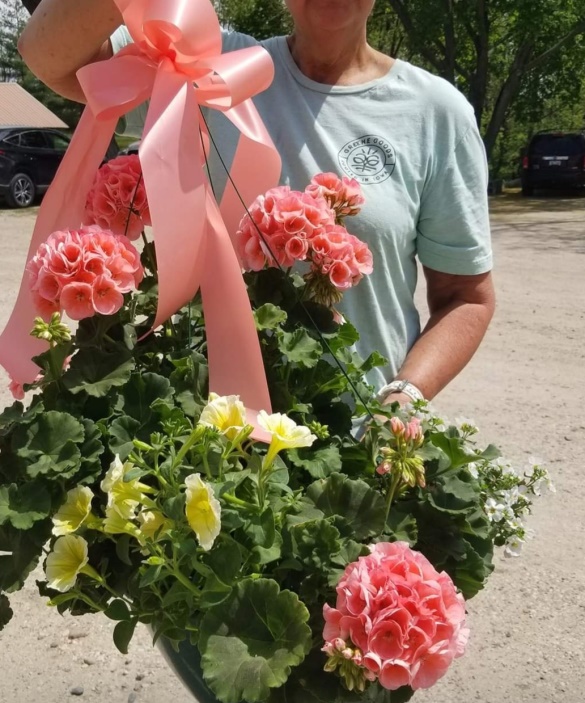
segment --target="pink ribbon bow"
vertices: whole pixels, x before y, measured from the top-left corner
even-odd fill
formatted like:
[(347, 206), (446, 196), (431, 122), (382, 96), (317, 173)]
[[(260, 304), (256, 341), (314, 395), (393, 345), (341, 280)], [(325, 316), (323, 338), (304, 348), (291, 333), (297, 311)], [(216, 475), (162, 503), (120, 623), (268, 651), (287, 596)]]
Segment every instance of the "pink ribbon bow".
[[(255, 411), (271, 407), (258, 338), (241, 270), (228, 230), (234, 234), (244, 210), (233, 181), (246, 204), (279, 181), (280, 159), (250, 98), (268, 87), (273, 77), (273, 62), (262, 47), (252, 47), (222, 55), (220, 24), (209, 0), (115, 0), (134, 42), (110, 60), (86, 66), (77, 73), (88, 104), (56, 176), (40, 208), (29, 251), (29, 259), (51, 232), (81, 225), (86, 198), (120, 117), (150, 98), (150, 103), (139, 154), (149, 201), (158, 265), (159, 297), (155, 328), (201, 291), (205, 313), (211, 390), (221, 395), (239, 394), (253, 420)], [(18, 383), (32, 382), (39, 370), (30, 358), (44, 348), (29, 334), (36, 311), (24, 276), (17, 302), (0, 340), (0, 362)], [(199, 106), (220, 109), (241, 132), (220, 209), (203, 170), (208, 137)]]

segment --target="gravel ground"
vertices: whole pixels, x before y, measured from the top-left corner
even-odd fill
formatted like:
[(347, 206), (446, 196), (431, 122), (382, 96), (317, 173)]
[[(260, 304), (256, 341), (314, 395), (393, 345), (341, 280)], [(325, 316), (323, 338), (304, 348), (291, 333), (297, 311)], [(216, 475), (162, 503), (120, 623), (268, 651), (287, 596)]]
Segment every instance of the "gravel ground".
[[(421, 703), (582, 703), (585, 698), (584, 635), (585, 603), (584, 513), (582, 499), (585, 404), (585, 197), (559, 196), (522, 201), (517, 195), (508, 195), (492, 201), (497, 285), (499, 301), (497, 313), (482, 349), (459, 378), (436, 400), (436, 407), (448, 417), (472, 417), (482, 429), (482, 441), (498, 443), (507, 457), (522, 465), (531, 454), (547, 461), (558, 491), (538, 502), (529, 526), (536, 532), (520, 559), (500, 559), (486, 591), (469, 603), (472, 638), (468, 653), (435, 688), (414, 698)], [(12, 599), (16, 616), (0, 637), (0, 702), (5, 703), (60, 703), (77, 697), (87, 703), (186, 703), (193, 701), (167, 667), (157, 650), (151, 648), (147, 631), (141, 631), (132, 643), (129, 656), (119, 655), (112, 644), (110, 623), (95, 616), (63, 619), (44, 605), (31, 583)], [(14, 299), (33, 223), (34, 211), (23, 213), (0, 209), (0, 323), (4, 323)], [(0, 402), (9, 403), (9, 395), (1, 389)]]

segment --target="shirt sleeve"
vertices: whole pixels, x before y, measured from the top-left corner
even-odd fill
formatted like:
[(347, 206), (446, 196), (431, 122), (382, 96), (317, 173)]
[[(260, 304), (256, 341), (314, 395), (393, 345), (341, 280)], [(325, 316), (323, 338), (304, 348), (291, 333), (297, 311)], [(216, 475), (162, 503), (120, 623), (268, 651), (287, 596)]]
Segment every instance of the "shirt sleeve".
[(113, 52), (115, 55), (123, 48), (129, 44), (132, 43), (132, 39), (126, 27), (122, 24), (110, 37), (110, 42), (112, 46)]
[(417, 231), (417, 252), (419, 260), (424, 266), (445, 273), (461, 275), (477, 275), (492, 270), (492, 258), (487, 189), (488, 185), (488, 171), (484, 145), (475, 125), (469, 128), (443, 167), (433, 174), (423, 193)]

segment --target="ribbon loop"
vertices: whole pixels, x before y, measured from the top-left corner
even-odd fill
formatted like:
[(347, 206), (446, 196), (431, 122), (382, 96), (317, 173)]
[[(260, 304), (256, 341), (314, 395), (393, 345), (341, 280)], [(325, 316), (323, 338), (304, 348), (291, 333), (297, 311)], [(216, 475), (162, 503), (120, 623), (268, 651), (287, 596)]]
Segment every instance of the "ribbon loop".
[[(111, 59), (84, 67), (78, 74), (88, 104), (74, 138), (41, 207), (29, 251), (29, 259), (52, 231), (82, 224), (86, 196), (113, 133), (117, 119), (142, 102), (151, 99), (139, 154), (149, 201), (158, 264), (159, 298), (155, 326), (164, 321), (203, 288), (211, 390), (240, 395), (248, 410), (270, 409), (270, 401), (257, 333), (239, 264), (224, 221), (234, 231), (244, 211), (230, 183), (221, 204), (221, 214), (204, 174), (203, 127), (200, 123), (200, 105), (220, 109), (240, 129), (240, 136), (234, 159), (235, 173), (243, 189), (246, 203), (278, 182), (281, 162), (250, 98), (270, 85), (274, 71), (269, 55), (258, 46), (221, 56), (221, 30), (210, 0), (115, 0), (135, 42)], [(17, 303), (0, 341), (0, 361), (18, 383), (31, 382), (38, 371), (30, 359), (39, 346), (28, 334), (35, 311), (24, 277)]]

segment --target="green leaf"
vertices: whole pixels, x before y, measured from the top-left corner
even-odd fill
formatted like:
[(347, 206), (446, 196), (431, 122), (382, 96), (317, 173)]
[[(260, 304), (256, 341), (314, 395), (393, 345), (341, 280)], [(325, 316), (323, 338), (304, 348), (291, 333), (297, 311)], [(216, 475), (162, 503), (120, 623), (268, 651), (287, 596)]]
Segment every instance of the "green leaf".
[[(415, 517), (410, 512), (402, 512), (398, 504), (394, 504), (390, 511), (386, 526), (385, 532), (391, 536), (393, 541), (403, 541), (408, 543), (411, 547), (415, 545), (418, 537), (417, 523)], [(387, 536), (383, 540), (388, 541)]]
[(28, 423), (44, 411), (44, 407), (42, 403), (38, 401), (35, 405), (31, 405), (25, 412), (23, 404), (19, 401), (15, 401), (13, 405), (6, 408), (0, 414), (0, 429), (9, 428), (12, 424)]
[(102, 439), (102, 434), (97, 424), (86, 418), (81, 419), (83, 425), (85, 438), (83, 443), (80, 447), (80, 451), (82, 460), (80, 471), (80, 476), (77, 477), (77, 484), (89, 484), (101, 474), (102, 468), (100, 460), (100, 456), (104, 453), (105, 449)]
[(280, 558), (281, 553), (282, 539), (280, 532), (276, 529), (274, 512), (272, 508), (268, 508), (260, 515), (252, 515), (247, 521), (243, 529), (245, 536), (242, 543), (256, 556), (255, 562), (261, 565), (272, 562)]
[(27, 530), (36, 522), (42, 520), (48, 516), (51, 508), (51, 498), (46, 486), (39, 483), (30, 483), (19, 486), (14, 484), (0, 487), (0, 526), (9, 521), (17, 530)]
[(362, 375), (366, 374), (373, 369), (379, 367), (386, 366), (388, 363), (388, 359), (383, 356), (379, 352), (375, 351), (368, 356), (358, 367)]
[(317, 481), (307, 488), (307, 497), (312, 500), (317, 508), (323, 511), (326, 517), (332, 517), (341, 516), (349, 526), (352, 536), (358, 540), (363, 540), (383, 532), (386, 509), (383, 497), (363, 481), (350, 479), (340, 473), (335, 473), (326, 479)]
[(127, 621), (131, 620), (131, 615), (126, 602), (120, 599), (112, 600), (104, 612), (107, 617), (115, 621)]
[(207, 397), (208, 392), (209, 378), (207, 359), (196, 351), (186, 357), (171, 360), (175, 368), (169, 378), (171, 385), (174, 389), (175, 401), (187, 416), (191, 417), (198, 416)]
[(341, 325), (335, 334), (327, 337), (328, 343), (333, 353), (335, 353), (344, 348), (350, 347), (359, 341), (360, 336), (356, 328), (350, 322), (346, 322)]
[(502, 456), (500, 449), (491, 443), (480, 455), (480, 458), (486, 461), (494, 461)]
[(341, 547), (339, 531), (327, 520), (321, 519), (291, 526), (288, 532), (291, 544), (291, 553), (299, 559), (302, 564), (313, 570), (326, 570), (331, 563), (332, 557), (339, 552)]
[(287, 319), (287, 313), (280, 308), (270, 303), (268, 303), (261, 306), (253, 312), (257, 331), (269, 329), (272, 330), (279, 328)]
[(266, 700), (272, 688), (283, 686), (290, 674), (291, 668), (301, 663), (311, 647), (311, 630), (308, 624), (309, 612), (294, 592), (280, 591), (277, 582), (266, 579), (247, 579), (236, 587), (227, 601), (207, 612), (201, 623), (199, 645), (202, 658), (202, 668), (206, 682), (222, 703), (239, 703), (243, 700), (251, 703)]
[(14, 434), (13, 443), (16, 454), (27, 462), (27, 474), (33, 478), (41, 474), (58, 474), (64, 477), (69, 477), (76, 473), (80, 466), (81, 456), (80, 450), (77, 444), (83, 442), (85, 437), (84, 427), (79, 421), (69, 414), (56, 411), (48, 411), (37, 417), (27, 426), (19, 426)]
[(300, 498), (302, 499), (296, 501), (290, 512), (286, 516), (286, 521), (287, 525), (292, 525), (306, 522), (312, 520), (324, 518), (324, 513), (315, 507), (314, 503), (305, 497)]
[(295, 363), (304, 368), (312, 368), (317, 364), (323, 353), (321, 345), (318, 341), (311, 337), (305, 329), (300, 328), (292, 332), (286, 332), (282, 331), (278, 332), (279, 349), (289, 362)]
[(143, 589), (151, 585), (156, 582), (160, 578), (162, 573), (162, 569), (161, 565), (151, 565), (153, 566), (148, 566), (141, 576), (139, 584), (140, 588)]
[(476, 507), (478, 503), (479, 497), (478, 491), (476, 485), (473, 481), (472, 477), (461, 471), (455, 475), (443, 476), (441, 481), (431, 487), (427, 494), (428, 501), (437, 509), (449, 513), (456, 513), (465, 512)]
[(133, 618), (130, 620), (124, 620), (118, 623), (114, 629), (113, 636), (115, 645), (122, 654), (127, 654), (129, 644), (134, 634), (135, 629), (138, 622), (138, 618)]
[(321, 479), (326, 478), (332, 473), (341, 471), (342, 467), (341, 456), (338, 447), (331, 445), (316, 449), (312, 448), (305, 448), (294, 450), (289, 450), (288, 457), (294, 465), (304, 469), (310, 474), (313, 479)]
[(110, 448), (112, 452), (119, 455), (121, 461), (125, 461), (133, 449), (133, 441), (136, 437), (140, 426), (140, 422), (133, 418), (126, 415), (114, 419), (108, 427), (110, 439)]
[(347, 566), (351, 563), (357, 561), (359, 557), (369, 555), (370, 551), (368, 546), (354, 541), (350, 539), (346, 539), (341, 542), (341, 548), (338, 553), (332, 557), (332, 563), (336, 565), (337, 569), (330, 570), (328, 577), (328, 584), (333, 588), (335, 588)]
[(184, 585), (177, 581), (175, 581), (162, 599), (162, 604), (163, 608), (167, 608), (178, 602), (183, 603), (190, 607), (193, 599), (193, 594)]
[(70, 368), (63, 377), (63, 382), (66, 388), (73, 394), (84, 392), (93, 397), (103, 397), (114, 387), (124, 386), (130, 378), (131, 373), (135, 366), (135, 363), (129, 352), (123, 352), (119, 350), (113, 353), (107, 353), (97, 348), (80, 349), (74, 357)]
[(17, 530), (9, 524), (0, 527), (0, 552), (6, 553), (0, 556), (0, 591), (10, 592), (18, 590), (23, 586), (27, 577), (36, 566), (42, 551), (43, 545), (50, 539), (52, 525), (51, 521), (47, 520), (42, 522), (38, 522), (29, 530), (25, 531)]
[(139, 421), (141, 425), (147, 424), (151, 419), (153, 415), (151, 407), (155, 401), (165, 400), (172, 400), (173, 392), (169, 379), (154, 373), (138, 373), (133, 375), (123, 390), (123, 409), (125, 414)]
[(13, 612), (10, 606), (9, 600), (4, 594), (0, 594), (0, 631), (2, 631), (11, 620), (13, 616)]

